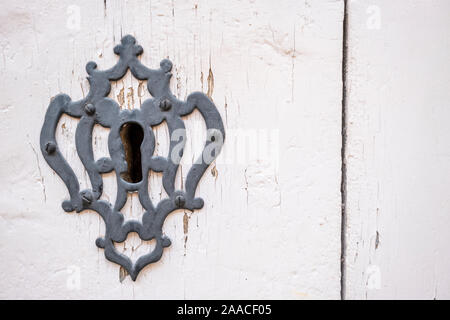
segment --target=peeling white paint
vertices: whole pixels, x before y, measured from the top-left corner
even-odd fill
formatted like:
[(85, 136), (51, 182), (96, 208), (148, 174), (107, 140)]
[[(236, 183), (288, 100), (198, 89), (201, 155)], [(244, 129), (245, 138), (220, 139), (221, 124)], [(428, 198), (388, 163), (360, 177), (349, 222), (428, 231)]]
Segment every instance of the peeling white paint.
[[(188, 1), (169, 5), (164, 1), (86, 1), (69, 1), (35, 1), (3, 3), (0, 15), (1, 123), (0, 185), (3, 191), (0, 197), (0, 216), (1, 298), (111, 298), (120, 299), (143, 298), (151, 299), (174, 298), (286, 298), (290, 299), (339, 298), (340, 258), (340, 218), (341, 68), (343, 1), (284, 2), (226, 1)], [(112, 49), (126, 33), (133, 34), (144, 48), (143, 63), (155, 69), (162, 58), (170, 58), (174, 64), (171, 89), (182, 100), (191, 92), (199, 90), (210, 94), (223, 118), (228, 130), (278, 130), (278, 165), (255, 161), (234, 165), (217, 161), (202, 179), (197, 194), (205, 199), (205, 207), (193, 213), (174, 212), (166, 221), (164, 231), (172, 240), (172, 246), (165, 250), (162, 260), (142, 271), (136, 283), (121, 274), (118, 266), (106, 260), (102, 251), (95, 246), (95, 239), (104, 232), (103, 223), (94, 212), (64, 213), (60, 203), (68, 197), (63, 183), (46, 164), (39, 151), (39, 133), (50, 98), (63, 91), (76, 100), (87, 94), (89, 86), (86, 80), (85, 63), (95, 60), (100, 69), (110, 68), (117, 60)], [(76, 121), (67, 117), (61, 121), (57, 136), (64, 154), (74, 166), (83, 187), (89, 187), (89, 181), (76, 155), (73, 138)], [(112, 85), (111, 97), (118, 100), (124, 108), (138, 107), (146, 97), (138, 80), (127, 77)], [(96, 158), (107, 153), (107, 130), (95, 129)], [(115, 201), (115, 176), (105, 175), (105, 200)], [(135, 217), (142, 213), (138, 202), (129, 199), (123, 214)], [(153, 197), (164, 197), (156, 174), (150, 182)], [(185, 164), (178, 174), (177, 181), (181, 187), (190, 164)], [(142, 245), (131, 238), (123, 246), (132, 252)], [(165, 143), (164, 128), (158, 128), (156, 136)], [(195, 154), (197, 145), (193, 139), (187, 145)], [(187, 120), (200, 120), (200, 116), (195, 114)], [(225, 143), (224, 152), (234, 147)], [(161, 144), (157, 152), (165, 150)]]
[(450, 36), (450, 2), (446, 0), (427, 1), (423, 0), (400, 1), (374, 0), (369, 3), (365, 1), (349, 1), (348, 59), (347, 148), (347, 212), (346, 299), (450, 299), (450, 252), (448, 248), (450, 241), (450, 199), (448, 190), (450, 185), (450, 107), (450, 74), (449, 70)]

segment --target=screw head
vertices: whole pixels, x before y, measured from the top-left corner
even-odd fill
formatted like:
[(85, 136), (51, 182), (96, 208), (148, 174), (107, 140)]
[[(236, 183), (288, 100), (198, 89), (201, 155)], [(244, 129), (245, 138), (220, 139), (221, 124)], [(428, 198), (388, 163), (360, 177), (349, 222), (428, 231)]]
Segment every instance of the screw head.
[(53, 154), (56, 150), (56, 145), (55, 143), (50, 141), (51, 142), (47, 142), (45, 146), (45, 150), (48, 155)]
[(159, 106), (162, 111), (167, 111), (171, 109), (172, 105), (171, 101), (168, 99), (165, 99), (161, 100), (161, 101)]
[(81, 197), (83, 201), (84, 202), (88, 204), (91, 204), (93, 200), (93, 196), (91, 192), (87, 191), (82, 191), (81, 193)]
[(93, 115), (94, 114), (96, 110), (94, 106), (95, 105), (88, 103), (90, 104), (86, 104), (84, 108), (85, 112), (89, 115)]
[(185, 197), (181, 195), (179, 195), (175, 197), (175, 205), (179, 208), (183, 207), (185, 203)]

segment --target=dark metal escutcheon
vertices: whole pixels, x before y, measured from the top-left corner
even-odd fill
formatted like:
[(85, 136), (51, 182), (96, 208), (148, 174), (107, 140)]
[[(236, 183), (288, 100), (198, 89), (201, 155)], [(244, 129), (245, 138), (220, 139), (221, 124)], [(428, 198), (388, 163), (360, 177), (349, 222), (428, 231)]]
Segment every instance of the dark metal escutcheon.
[[(53, 98), (47, 110), (40, 137), (40, 147), (46, 161), (63, 180), (69, 192), (70, 200), (65, 200), (62, 204), (63, 210), (80, 212), (87, 209), (95, 211), (103, 218), (106, 226), (105, 236), (96, 239), (96, 245), (104, 250), (107, 259), (124, 267), (134, 281), (144, 267), (159, 260), (165, 248), (172, 243), (161, 231), (166, 216), (177, 209), (195, 210), (203, 207), (203, 199), (195, 197), (195, 192), (200, 179), (209, 165), (219, 154), (225, 137), (224, 126), (220, 115), (212, 101), (201, 92), (195, 92), (189, 95), (185, 101), (178, 100), (170, 91), (169, 84), (171, 77), (172, 62), (167, 59), (162, 60), (159, 69), (150, 69), (141, 64), (137, 58), (143, 51), (142, 47), (137, 45), (134, 37), (127, 35), (121, 39), (121, 43), (113, 49), (120, 57), (116, 65), (105, 71), (98, 70), (95, 62), (87, 63), (86, 68), (90, 85), (90, 90), (86, 98), (73, 102), (68, 95), (60, 94)], [(186, 139), (171, 141), (167, 158), (153, 155), (155, 147), (155, 138), (151, 128), (166, 121), (171, 137), (174, 132), (185, 128), (182, 117), (191, 113), (194, 109), (198, 110), (204, 118), (210, 139), (205, 140), (204, 150), (215, 150), (207, 153), (208, 157), (201, 156), (192, 166), (187, 176), (184, 190), (175, 190), (175, 178), (180, 161), (171, 157), (173, 149), (177, 148), (177, 154), (182, 155)], [(63, 114), (79, 118), (75, 136), (76, 150), (89, 176), (92, 188), (80, 191), (80, 184), (74, 172), (57, 147), (55, 132), (59, 120)], [(130, 183), (122, 179), (120, 175), (124, 169), (124, 150), (119, 132), (122, 125), (129, 122), (139, 123), (145, 132), (141, 148), (142, 180), (137, 183)], [(146, 80), (148, 91), (153, 97), (144, 101), (140, 109), (128, 110), (121, 110), (117, 102), (107, 97), (111, 89), (110, 82), (120, 80), (128, 70), (139, 80)], [(136, 232), (142, 240), (156, 239), (156, 246), (152, 251), (142, 256), (134, 263), (127, 257), (116, 250), (114, 244), (124, 242), (130, 232)], [(92, 134), (95, 123), (110, 129), (108, 144), (110, 156), (96, 160), (93, 155)], [(128, 192), (138, 192), (140, 202), (145, 210), (142, 221), (133, 220), (124, 222), (124, 217), (120, 211), (125, 204)], [(169, 197), (162, 200), (155, 206), (150, 199), (148, 187), (149, 171), (163, 172), (162, 180), (163, 186)], [(114, 205), (100, 198), (103, 188), (102, 174), (115, 170), (117, 180), (117, 195)]]

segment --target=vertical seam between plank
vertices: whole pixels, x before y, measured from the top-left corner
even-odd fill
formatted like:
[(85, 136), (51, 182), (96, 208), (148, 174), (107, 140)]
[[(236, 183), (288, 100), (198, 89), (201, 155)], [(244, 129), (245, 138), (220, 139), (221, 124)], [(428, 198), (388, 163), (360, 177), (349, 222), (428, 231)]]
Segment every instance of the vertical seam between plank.
[(346, 192), (347, 182), (346, 152), (347, 140), (347, 61), (348, 39), (348, 11), (347, 0), (344, 0), (343, 30), (342, 47), (342, 104), (341, 135), (341, 184), (340, 188), (341, 196), (341, 245), (340, 268), (341, 277), (340, 278), (340, 296), (341, 300), (345, 300), (346, 296), (346, 252), (347, 240), (346, 235), (347, 217), (346, 206), (347, 196)]

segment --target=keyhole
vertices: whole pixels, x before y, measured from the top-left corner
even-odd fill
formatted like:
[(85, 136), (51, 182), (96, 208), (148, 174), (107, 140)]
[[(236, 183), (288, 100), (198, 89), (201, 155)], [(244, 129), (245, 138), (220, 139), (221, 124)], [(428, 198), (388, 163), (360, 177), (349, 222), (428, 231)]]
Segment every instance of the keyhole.
[(120, 135), (124, 149), (125, 153), (125, 159), (127, 163), (127, 171), (121, 173), (121, 177), (126, 181), (132, 183), (139, 183), (142, 179), (141, 151), (140, 148), (143, 140), (144, 134), (142, 127), (137, 123), (131, 122), (133, 123), (126, 123), (121, 127), (120, 131)]

